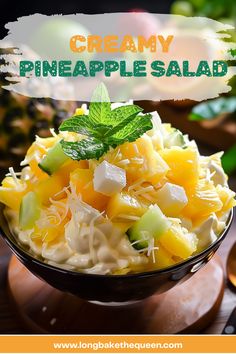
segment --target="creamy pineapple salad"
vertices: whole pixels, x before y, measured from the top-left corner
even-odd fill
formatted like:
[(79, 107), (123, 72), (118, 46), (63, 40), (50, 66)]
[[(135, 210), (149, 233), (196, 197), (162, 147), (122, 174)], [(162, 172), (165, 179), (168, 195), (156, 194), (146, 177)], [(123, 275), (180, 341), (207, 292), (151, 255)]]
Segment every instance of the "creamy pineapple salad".
[[(113, 139), (112, 146), (105, 147), (102, 153), (94, 152), (93, 147), (85, 144), (86, 128), (80, 133), (76, 132), (73, 118), (64, 124), (58, 134), (52, 131), (52, 137), (46, 138), (37, 137), (27, 153), (22, 165), (22, 171), (16, 174), (11, 167), (9, 173), (2, 182), (0, 190), (0, 201), (6, 205), (5, 212), (11, 228), (21, 244), (25, 245), (34, 256), (53, 266), (86, 273), (107, 274), (125, 274), (165, 268), (182, 261), (199, 252), (214, 242), (225, 227), (230, 210), (236, 204), (234, 199), (235, 193), (229, 189), (226, 176), (221, 165), (221, 152), (208, 157), (200, 155), (196, 143), (170, 125), (162, 123), (156, 111), (148, 115), (151, 124), (146, 131), (138, 136), (138, 124), (135, 128), (137, 137), (116, 146)], [(121, 108), (126, 106), (126, 112), (132, 105), (132, 101), (125, 104), (111, 104), (110, 107), (116, 118), (122, 113)], [(83, 121), (90, 113), (84, 104), (74, 115), (83, 126)], [(138, 117), (145, 117), (139, 109)], [(91, 158), (94, 154), (98, 158)], [(63, 147), (62, 141), (66, 142)]]

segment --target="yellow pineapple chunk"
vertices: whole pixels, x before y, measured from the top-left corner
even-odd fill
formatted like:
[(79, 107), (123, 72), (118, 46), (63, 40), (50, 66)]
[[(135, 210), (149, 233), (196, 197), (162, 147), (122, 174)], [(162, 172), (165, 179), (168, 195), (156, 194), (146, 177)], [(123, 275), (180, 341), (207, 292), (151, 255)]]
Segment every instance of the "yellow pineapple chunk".
[(32, 172), (37, 178), (42, 180), (47, 178), (47, 174), (38, 166), (38, 164), (46, 153), (49, 148), (50, 148), (57, 142), (58, 138), (56, 137), (51, 137), (47, 138), (37, 138), (37, 139), (30, 147), (27, 152), (26, 157), (26, 161), (28, 161), (30, 167)]
[(222, 209), (223, 204), (221, 200), (213, 183), (206, 180), (199, 180), (197, 186), (191, 190), (187, 190), (188, 200), (188, 205), (184, 208), (183, 213), (187, 217), (196, 221), (205, 217), (207, 217), (212, 213), (216, 213)]
[(185, 259), (192, 255), (196, 250), (197, 248), (197, 239), (196, 235), (192, 233), (188, 233), (186, 229), (181, 228), (181, 226), (176, 224), (175, 224), (170, 228), (160, 237), (159, 242), (168, 252), (175, 256)]
[(159, 248), (154, 250), (154, 258), (152, 254), (149, 257), (149, 261), (151, 265), (152, 269), (160, 269), (165, 268), (171, 266), (175, 264), (175, 262), (172, 257), (171, 253), (170, 253), (166, 250), (158, 243), (155, 245)]
[(20, 180), (18, 178), (16, 182), (13, 177), (9, 176), (8, 176), (4, 178), (2, 182), (2, 187), (6, 188), (10, 188), (14, 189), (18, 186), (16, 185), (19, 184), (19, 187), (24, 187), (24, 183)]
[[(134, 222), (135, 221), (135, 217), (139, 217), (141, 216), (146, 212), (147, 208), (140, 203), (137, 199), (124, 192), (120, 192), (122, 193), (118, 193), (111, 197), (106, 210), (107, 214), (110, 219), (116, 219), (122, 220), (128, 223), (133, 221)], [(131, 218), (134, 217), (133, 219)]]
[(220, 185), (217, 185), (216, 190), (217, 193), (223, 205), (221, 209), (221, 210), (218, 211), (217, 216), (219, 217), (223, 215), (223, 214), (231, 209), (235, 206), (236, 206), (235, 193), (236, 192), (231, 191), (228, 187), (224, 187)]
[(126, 233), (128, 229), (132, 226), (134, 222), (130, 221), (132, 222), (126, 221), (122, 221), (124, 222), (113, 222), (113, 226), (121, 230), (122, 233)]
[(53, 136), (51, 137), (45, 138), (41, 138), (37, 137), (36, 140), (36, 144), (37, 142), (38, 146), (42, 146), (46, 149), (48, 149), (54, 146), (57, 141), (59, 140), (59, 136)]
[(172, 181), (177, 184), (184, 186), (191, 185), (191, 186), (196, 184), (198, 180), (199, 174), (199, 170), (198, 155), (197, 151), (190, 147), (183, 149), (179, 147), (173, 147), (169, 149), (164, 149), (158, 152), (160, 155), (168, 165), (170, 169), (167, 173), (167, 177)]
[(63, 233), (61, 233), (65, 231), (63, 229), (63, 231), (58, 228), (54, 227), (51, 227), (46, 229), (42, 239), (43, 242), (49, 243), (55, 240), (60, 237)]
[(159, 154), (158, 152), (154, 151), (153, 154), (153, 156), (150, 156), (148, 166), (147, 164), (147, 169), (146, 180), (154, 185), (155, 185), (163, 180), (163, 177), (165, 177), (169, 170), (169, 167), (163, 159)]
[(48, 176), (48, 178), (41, 181), (39, 181), (39, 183), (35, 185), (35, 190), (42, 204), (47, 205), (51, 204), (50, 203), (50, 198), (55, 199), (60, 199), (64, 197), (65, 197), (65, 193), (63, 193), (63, 188), (66, 187), (63, 180), (62, 176), (56, 174), (56, 173), (51, 176)]
[(50, 225), (46, 228), (38, 228), (36, 225), (35, 230), (38, 229), (42, 242), (49, 243), (62, 238), (63, 236), (64, 238), (65, 230), (65, 225), (69, 220), (70, 219), (66, 218), (65, 219), (61, 221), (59, 225), (55, 224), (53, 226), (53, 222), (51, 221)]
[(30, 237), (31, 237), (32, 241), (50, 242), (51, 241), (55, 240), (58, 236), (58, 230), (55, 228), (51, 227), (43, 228), (35, 226), (33, 231)]
[(4, 204), (10, 208), (14, 210), (19, 210), (22, 198), (30, 189), (27, 183), (22, 181), (18, 179), (16, 180), (12, 177), (5, 177), (0, 188), (0, 202)]
[(30, 168), (32, 173), (38, 178), (36, 179), (42, 180), (47, 178), (47, 173), (42, 170), (38, 165), (38, 161), (34, 159), (32, 159), (29, 163)]
[(65, 226), (70, 219), (70, 213), (66, 206), (67, 202), (67, 198), (64, 198), (54, 203), (47, 208), (43, 209), (44, 213), (43, 214), (43, 218), (36, 221), (33, 232), (31, 235), (31, 240), (39, 240), (45, 243), (50, 243), (54, 241), (58, 241), (58, 239), (63, 239), (65, 232)]
[(26, 158), (30, 158), (38, 154), (40, 156), (44, 155), (47, 150), (48, 149), (52, 147), (57, 142), (58, 138), (56, 137), (51, 137), (47, 138), (36, 138), (38, 139), (34, 142), (32, 144), (29, 148), (26, 154)]
[(54, 227), (41, 228), (41, 227), (36, 226), (35, 225), (34, 230), (30, 236), (32, 241), (36, 242), (47, 243), (54, 241), (62, 235), (64, 231), (60, 228)]
[[(145, 181), (155, 184), (159, 182), (166, 174), (168, 170), (168, 166), (158, 153), (154, 149), (151, 138), (145, 133), (142, 137), (131, 143), (126, 143), (118, 147), (120, 152), (115, 159), (110, 162), (119, 166), (125, 169), (127, 177), (128, 183), (132, 183), (141, 177)], [(128, 163), (123, 165), (121, 161), (127, 161)], [(109, 162), (109, 153), (108, 155), (108, 159), (105, 157)]]
[(80, 194), (84, 202), (101, 211), (105, 210), (107, 204), (109, 199), (110, 198), (94, 190), (93, 181), (93, 173), (94, 172), (89, 169), (85, 169), (77, 168), (77, 169), (73, 171), (70, 175), (70, 182), (75, 186), (76, 190), (76, 192)]
[(134, 166), (133, 173), (133, 180), (140, 178), (145, 178), (143, 179), (154, 184), (158, 183), (166, 174), (169, 169), (168, 166), (158, 153), (154, 150), (152, 142), (150, 138), (146, 134), (140, 138), (134, 143), (135, 148), (133, 148), (134, 154), (134, 159), (137, 155), (136, 146), (141, 158), (144, 157), (144, 164), (140, 166), (137, 172), (137, 166)]
[(70, 174), (77, 169), (86, 169), (88, 166), (88, 162), (83, 160), (79, 161), (73, 160), (69, 160), (69, 161), (62, 165), (59, 170), (58, 170), (53, 174), (60, 176), (63, 181), (65, 186), (68, 186), (70, 182)]
[(66, 194), (63, 192), (63, 188), (69, 186), (70, 180), (70, 173), (79, 167), (86, 166), (84, 162), (80, 161), (76, 161), (70, 160), (63, 165), (60, 169), (50, 176), (47, 175), (47, 178), (39, 181), (35, 186), (36, 194), (37, 192), (41, 201), (44, 205), (49, 205), (50, 201), (48, 200), (51, 198), (56, 200), (64, 198)]
[(140, 203), (137, 199), (124, 192), (116, 194), (110, 198), (110, 200), (107, 206), (106, 212), (109, 218), (112, 219), (114, 226), (118, 227), (121, 231), (125, 233), (133, 224), (138, 218), (144, 214), (147, 208)]
[(85, 114), (85, 110), (81, 107), (80, 107), (75, 110), (75, 114), (73, 115), (84, 115)]
[[(28, 161), (30, 167), (33, 174), (41, 181), (47, 179), (48, 174), (41, 169), (38, 164), (43, 158), (47, 153), (48, 149), (52, 148), (58, 141), (60, 139), (60, 135), (55, 137), (45, 138), (38, 138), (31, 146), (27, 152), (26, 157), (26, 161)], [(79, 167), (83, 168), (87, 168), (89, 162), (85, 161), (76, 161), (70, 160), (63, 165), (56, 173), (61, 173), (61, 175), (65, 177), (65, 183), (68, 184), (69, 182), (69, 178), (70, 172)], [(68, 140), (69, 138), (73, 139), (74, 137), (73, 133), (68, 133)]]

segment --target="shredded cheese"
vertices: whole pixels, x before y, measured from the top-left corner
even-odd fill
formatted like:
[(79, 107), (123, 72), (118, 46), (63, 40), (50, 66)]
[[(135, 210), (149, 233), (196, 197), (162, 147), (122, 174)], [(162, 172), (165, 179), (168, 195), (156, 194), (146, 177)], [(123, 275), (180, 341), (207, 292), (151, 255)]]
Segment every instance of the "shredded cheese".
[(137, 187), (141, 185), (146, 181), (142, 178), (140, 179), (138, 179), (135, 183), (131, 184), (128, 188), (128, 191), (130, 191), (137, 188)]
[(14, 170), (13, 167), (10, 167), (9, 170), (9, 172), (13, 179), (16, 185), (16, 186), (21, 187), (21, 186)]
[(130, 160), (129, 159), (125, 159), (120, 161), (116, 164), (119, 164), (121, 166), (125, 166), (129, 164), (130, 164)]
[(151, 186), (143, 187), (140, 186), (139, 189), (134, 191), (133, 194), (135, 195), (139, 195), (145, 193), (143, 192), (147, 192), (154, 191), (154, 190), (153, 186), (149, 185)]
[[(14, 172), (14, 175), (17, 176), (21, 176), (22, 172)], [(6, 177), (10, 177), (11, 176), (12, 178), (12, 172), (11, 174), (10, 172), (6, 174)]]
[(119, 214), (115, 217), (118, 219), (118, 218), (130, 220), (136, 221), (140, 219), (140, 217), (132, 215), (124, 214)]
[(57, 137), (58, 136), (55, 132), (55, 129), (54, 128), (50, 128), (50, 132), (53, 137)]
[(131, 161), (132, 162), (138, 164), (143, 164), (144, 160), (143, 158), (134, 157), (130, 159)]
[(137, 155), (140, 155), (140, 152), (136, 143), (134, 143), (133, 146), (134, 150)]

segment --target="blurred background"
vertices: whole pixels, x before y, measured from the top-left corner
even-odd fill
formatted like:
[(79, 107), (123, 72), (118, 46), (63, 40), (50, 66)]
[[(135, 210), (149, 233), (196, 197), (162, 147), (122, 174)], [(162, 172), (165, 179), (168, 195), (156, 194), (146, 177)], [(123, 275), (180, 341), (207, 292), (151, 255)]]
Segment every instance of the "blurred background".
[[(224, 168), (229, 175), (231, 188), (236, 191), (236, 84), (235, 79), (231, 81), (232, 89), (228, 94), (216, 99), (199, 103), (191, 101), (170, 101), (160, 102), (144, 101), (138, 103), (147, 111), (157, 109), (163, 121), (171, 123), (177, 128), (188, 134), (198, 142), (202, 154), (209, 154), (222, 150), (226, 151), (223, 160)], [(48, 14), (95, 13), (131, 11), (144, 11), (158, 13), (170, 13), (188, 16), (204, 16), (221, 21), (228, 24), (236, 25), (236, 0), (213, 0), (153, 1), (149, 0), (135, 1), (128, 0), (116, 2), (107, 0), (92, 2), (81, 0), (76, 2), (72, 0), (62, 1), (35, 2), (28, 0), (23, 0), (13, 3), (8, 0), (0, 0), (0, 39), (7, 33), (3, 26), (10, 21), (15, 21), (19, 17), (37, 13)], [(16, 170), (26, 151), (33, 140), (36, 134), (44, 137), (49, 135), (49, 128), (58, 127), (63, 119), (74, 113), (77, 103), (71, 102), (56, 101), (51, 99), (33, 99), (18, 95), (1, 89), (1, 85), (4, 81), (4, 77), (0, 75), (0, 178), (7, 172), (8, 167), (14, 166)], [(0, 333), (20, 333), (24, 332), (9, 304), (6, 288), (6, 270), (11, 252), (0, 242)], [(219, 333), (229, 314), (236, 299), (227, 287), (221, 311), (213, 325), (204, 333)], [(221, 248), (219, 253), (225, 263), (228, 252), (235, 239), (236, 224), (234, 223), (229, 236)], [(236, 33), (233, 29), (230, 33), (236, 42)]]
[[(6, 0), (0, 0), (0, 39), (8, 32), (4, 27), (7, 22), (14, 21), (19, 17), (29, 15), (34, 13), (51, 14), (59, 13), (68, 14), (79, 12), (86, 13), (97, 13), (131, 11), (141, 11), (178, 14), (188, 16), (204, 16), (221, 21), (228, 24), (235, 25), (236, 19), (236, 2), (232, 0), (192, 0), (138, 1), (129, 0), (116, 2), (107, 0), (97, 3), (82, 0), (78, 2), (70, 0), (66, 1), (34, 2), (27, 0), (23, 0), (19, 3), (12, 3)], [(236, 105), (236, 82), (234, 78), (230, 84), (233, 88), (230, 93), (219, 99), (208, 101), (199, 106), (196, 101), (172, 101), (162, 103), (147, 101), (140, 103), (146, 110), (157, 109), (164, 121), (170, 122), (176, 127), (214, 150), (226, 150), (223, 160), (224, 168), (228, 174), (233, 175), (236, 170), (236, 121), (235, 117)], [(57, 101), (50, 99), (32, 99), (9, 92), (0, 88), (0, 166), (1, 176), (5, 173), (9, 166), (17, 167), (24, 156), (27, 149), (36, 135), (45, 136), (49, 135), (49, 128), (58, 127), (62, 120), (74, 112), (77, 103)], [(235, 30), (228, 31), (236, 42), (236, 34)], [(58, 39), (63, 32), (63, 27), (58, 32)], [(4, 81), (4, 77), (0, 75), (0, 86)]]

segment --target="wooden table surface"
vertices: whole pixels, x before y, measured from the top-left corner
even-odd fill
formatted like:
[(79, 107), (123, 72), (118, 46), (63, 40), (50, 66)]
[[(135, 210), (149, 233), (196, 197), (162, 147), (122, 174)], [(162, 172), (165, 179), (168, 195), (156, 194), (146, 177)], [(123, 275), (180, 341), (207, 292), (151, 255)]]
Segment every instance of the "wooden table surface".
[[(10, 251), (3, 241), (0, 238), (0, 334), (11, 334), (15, 333), (19, 334), (23, 333), (27, 333), (21, 324), (14, 310), (11, 305), (7, 292), (7, 268), (11, 253)], [(236, 292), (228, 286), (226, 279), (226, 286), (223, 301), (220, 309), (216, 318), (212, 324), (203, 333), (210, 334), (220, 334), (232, 310), (236, 304)], [(226, 259), (229, 251), (232, 245), (236, 240), (236, 217), (229, 233), (226, 239), (221, 246), (218, 252), (225, 266)], [(230, 182), (232, 189), (236, 191), (236, 179), (232, 179)]]

